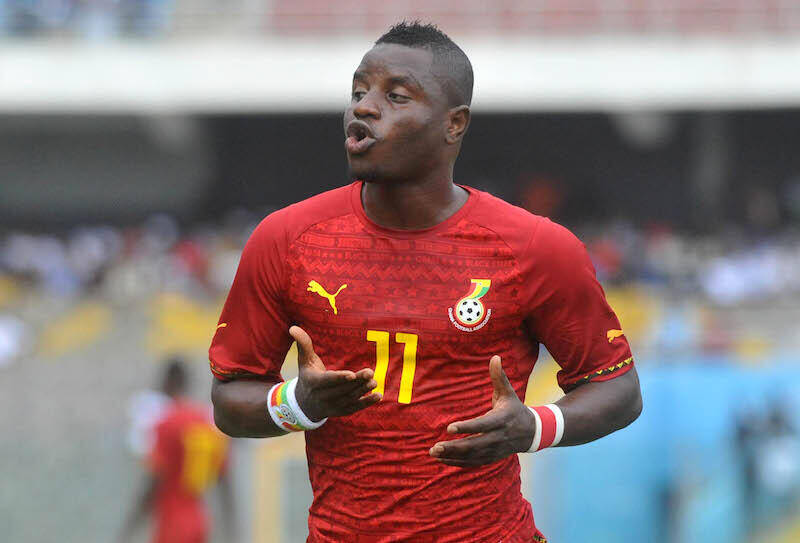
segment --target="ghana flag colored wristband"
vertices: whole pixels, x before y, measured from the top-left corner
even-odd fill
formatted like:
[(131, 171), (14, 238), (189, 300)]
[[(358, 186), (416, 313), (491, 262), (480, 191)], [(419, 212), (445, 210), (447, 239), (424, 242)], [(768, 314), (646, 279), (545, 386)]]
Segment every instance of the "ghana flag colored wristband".
[(295, 378), (287, 382), (278, 383), (271, 388), (268, 394), (268, 411), (271, 418), (276, 425), (286, 431), (303, 431), (316, 429), (322, 426), (327, 420), (327, 418), (317, 422), (311, 421), (305, 414), (300, 407), (296, 399), (295, 394), (298, 379)]
[(553, 404), (548, 404), (543, 406), (528, 407), (534, 416), (536, 423), (536, 428), (532, 444), (527, 452), (535, 452), (542, 449), (555, 446), (559, 444), (563, 436), (564, 428), (564, 420), (563, 413), (557, 405)]

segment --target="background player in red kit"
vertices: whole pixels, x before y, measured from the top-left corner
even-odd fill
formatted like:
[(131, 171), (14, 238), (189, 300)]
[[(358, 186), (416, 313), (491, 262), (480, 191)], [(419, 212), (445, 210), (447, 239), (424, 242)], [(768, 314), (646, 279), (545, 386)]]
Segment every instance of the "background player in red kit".
[(207, 542), (211, 527), (204, 499), (207, 490), (219, 481), (228, 534), (232, 538), (232, 495), (227, 474), (228, 440), (213, 426), (208, 406), (189, 401), (185, 396), (187, 389), (187, 372), (182, 362), (176, 359), (170, 362), (165, 371), (162, 390), (172, 401), (154, 428), (153, 445), (148, 458), (150, 477), (124, 528), (122, 539), (126, 540), (150, 512), (154, 516), (153, 543), (202, 543)]
[[(275, 212), (258, 226), (245, 248), (210, 351), (216, 423), (231, 436), (267, 437), (305, 429), (309, 473), (315, 497), (309, 513), (309, 542), (526, 542), (546, 540), (535, 526), (530, 506), (520, 493), (518, 453), (555, 444), (576, 445), (597, 439), (634, 421), (642, 409), (639, 386), (628, 344), (597, 280), (583, 245), (566, 229), (482, 192), (453, 183), (453, 167), (470, 120), (472, 69), (464, 52), (434, 26), (404, 23), (391, 28), (363, 58), (354, 75), (351, 102), (344, 115), (346, 152), (354, 183)], [(556, 405), (529, 409), (520, 402), (542, 342), (562, 367), (557, 379), (567, 394)], [(299, 345), (299, 378), (283, 384), (279, 369), (293, 338)]]

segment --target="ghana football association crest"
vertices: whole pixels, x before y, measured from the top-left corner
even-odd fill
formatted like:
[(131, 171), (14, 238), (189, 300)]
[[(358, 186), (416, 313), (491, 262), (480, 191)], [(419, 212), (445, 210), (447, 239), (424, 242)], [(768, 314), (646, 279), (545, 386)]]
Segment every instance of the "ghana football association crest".
[(277, 414), (279, 419), (284, 420), (294, 425), (298, 424), (298, 421), (294, 414), (288, 405), (281, 405), (277, 407)]
[(471, 291), (464, 297), (458, 300), (454, 307), (448, 308), (448, 314), (451, 321), (454, 326), (461, 331), (470, 332), (476, 331), (486, 325), (491, 315), (491, 309), (487, 309), (480, 299), (487, 294), (491, 285), (491, 279), (471, 279)]

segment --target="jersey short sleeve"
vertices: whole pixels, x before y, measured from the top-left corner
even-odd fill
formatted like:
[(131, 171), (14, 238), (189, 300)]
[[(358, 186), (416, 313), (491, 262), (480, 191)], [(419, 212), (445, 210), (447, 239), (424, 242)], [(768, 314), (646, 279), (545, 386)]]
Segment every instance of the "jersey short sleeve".
[(531, 241), (531, 250), (526, 252), (534, 261), (531, 265), (532, 272), (530, 276), (531, 311), (526, 321), (529, 330), (547, 349), (561, 368), (557, 376), (560, 387), (566, 392), (585, 382), (607, 380), (627, 372), (633, 363), (631, 352), (616, 315), (607, 302), (604, 291), (596, 278), (595, 270), (583, 243), (567, 229), (544, 218), (538, 226)]
[(285, 268), (287, 245), (287, 236), (281, 210), (265, 218), (250, 237), (243, 251), (235, 278), (222, 311), (209, 352), (211, 371), (218, 379), (227, 380), (242, 377), (259, 378), (267, 380), (280, 380), (280, 369), (292, 338), (288, 335), (289, 321), (283, 302), (286, 285)]

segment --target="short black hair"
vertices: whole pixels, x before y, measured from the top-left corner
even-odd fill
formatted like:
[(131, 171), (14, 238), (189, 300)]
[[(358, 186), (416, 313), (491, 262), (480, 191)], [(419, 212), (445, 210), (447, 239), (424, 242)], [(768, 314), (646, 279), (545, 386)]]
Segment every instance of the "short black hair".
[(187, 389), (189, 376), (185, 360), (179, 356), (172, 356), (167, 359), (162, 379), (162, 390), (168, 394), (181, 394)]
[(430, 50), (433, 55), (435, 73), (448, 97), (451, 106), (470, 105), (473, 91), (473, 72), (471, 64), (467, 56), (462, 49), (434, 24), (423, 24), (418, 20), (409, 22), (403, 21), (394, 25), (376, 41), (374, 45), (385, 44), (396, 44), (414, 48), (422, 48)]

